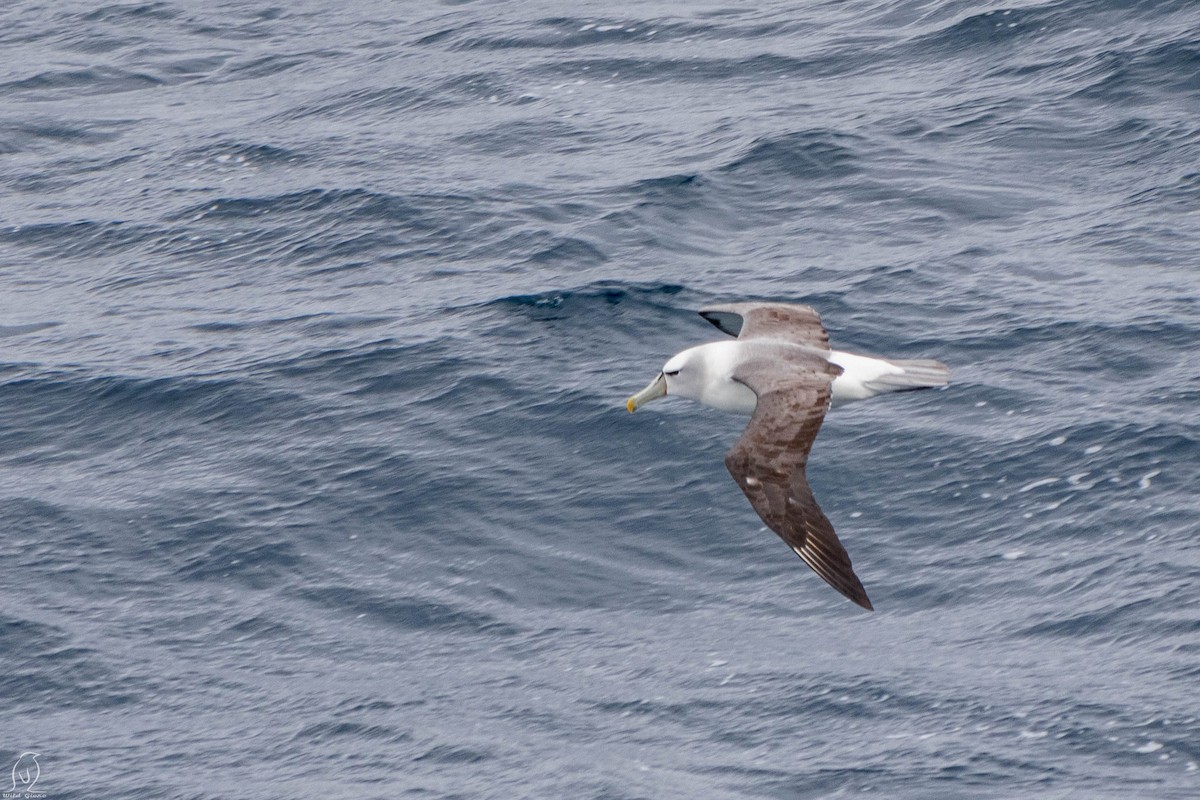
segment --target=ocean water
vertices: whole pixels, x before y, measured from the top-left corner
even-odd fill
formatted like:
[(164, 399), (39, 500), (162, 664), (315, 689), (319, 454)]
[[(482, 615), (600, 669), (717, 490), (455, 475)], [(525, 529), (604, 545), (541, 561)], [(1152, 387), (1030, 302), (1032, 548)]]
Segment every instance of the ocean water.
[[(0, 791), (23, 753), (38, 753), (32, 791), (48, 798), (1191, 798), (1200, 796), (1200, 421), (1200, 8), (1194, 2), (1094, 0), (611, 3), (15, 2), (0, 10), (0, 551)], [(955, 372), (948, 390), (892, 395), (833, 411), (818, 438), (808, 475), (878, 610), (864, 613), (824, 585), (757, 518), (721, 464), (743, 421), (676, 399), (628, 416), (622, 404), (679, 348), (722, 336), (693, 313), (706, 305), (749, 297), (812, 303), (841, 349), (944, 360)]]

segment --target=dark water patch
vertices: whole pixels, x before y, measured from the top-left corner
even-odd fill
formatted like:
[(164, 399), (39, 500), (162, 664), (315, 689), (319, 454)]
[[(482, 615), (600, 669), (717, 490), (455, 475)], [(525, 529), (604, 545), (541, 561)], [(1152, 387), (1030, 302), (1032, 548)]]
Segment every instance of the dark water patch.
[[(916, 779), (928, 784), (921, 796), (953, 798), (972, 788), (983, 790), (1001, 783), (1036, 792), (1086, 785), (1098, 790), (1110, 784), (1111, 776), (1086, 769), (1082, 774), (1065, 766), (1073, 752), (1094, 755), (1121, 752), (1122, 760), (1136, 752), (1126, 738), (1128, 731), (1117, 728), (1119, 709), (1073, 702), (1070, 698), (1011, 711), (1001, 692), (988, 698), (928, 696), (920, 706), (869, 720), (870, 730), (879, 742), (850, 769), (838, 755), (804, 745), (827, 724), (830, 735), (863, 730), (864, 719), (843, 713), (803, 715), (809, 723), (803, 732), (798, 730), (791, 754), (801, 747), (803, 768), (753, 774), (756, 795), (787, 797), (823, 797), (851, 786), (873, 789), (881, 785), (907, 786)], [(924, 759), (929, 752), (936, 752), (940, 765), (932, 775), (893, 766), (897, 763)], [(713, 777), (743, 773), (718, 766), (705, 769)], [(815, 694), (827, 694), (819, 688), (810, 688)], [(844, 698), (851, 692), (841, 689)], [(1142, 751), (1158, 750), (1153, 746)]]
[(740, 21), (735, 14), (719, 21), (700, 21), (705, 15), (689, 19), (676, 16), (629, 19), (610, 17), (552, 17), (521, 24), (519, 33), (508, 29), (502, 33), (480, 33), (482, 26), (475, 21), (443, 29), (416, 40), (422, 46), (436, 45), (452, 51), (495, 51), (538, 49), (567, 52), (581, 48), (590, 48), (600, 52), (638, 48), (653, 49), (656, 44), (712, 40), (725, 41), (734, 39), (761, 40), (809, 28), (810, 24), (790, 18), (769, 22), (754, 20)]
[(20, 378), (0, 384), (0, 396), (6, 409), (0, 416), (0, 438), (8, 465), (46, 461), (45, 447), (54, 446), (59, 458), (69, 461), (90, 458), (100, 453), (143, 448), (143, 456), (170, 460), (171, 449), (184, 437), (207, 430), (211, 436), (220, 427), (231, 426), (242, 431), (290, 418), (301, 411), (293, 396), (238, 381), (182, 378), (153, 379), (51, 372), (34, 378)]
[(519, 628), (482, 611), (470, 611), (427, 598), (386, 596), (364, 589), (347, 586), (328, 586), (298, 590), (297, 594), (302, 598), (342, 614), (352, 614), (356, 617), (365, 617), (369, 622), (399, 629), (463, 633), (493, 636), (512, 636), (519, 633)]
[[(847, 194), (856, 191), (847, 182), (863, 171), (865, 143), (859, 138), (824, 130), (811, 130), (757, 139), (741, 154), (719, 166), (697, 173), (683, 173), (639, 180), (614, 191), (632, 204), (626, 211), (610, 213), (595, 230), (609, 239), (608, 227), (628, 238), (630, 230), (644, 230), (657, 236), (672, 236), (671, 243), (652, 240), (641, 246), (657, 247), (672, 246), (682, 254), (708, 240), (719, 244), (730, 235), (740, 235), (763, 224), (775, 224), (797, 211), (788, 204), (815, 202), (821, 193)], [(879, 202), (879, 190), (862, 189), (862, 201)]]
[(1125, 156), (1124, 160), (1111, 159), (1111, 163), (1120, 165), (1145, 164), (1149, 160), (1162, 160), (1171, 162), (1192, 150), (1200, 149), (1200, 127), (1192, 123), (1154, 121), (1135, 115), (1114, 125), (1105, 127), (1095, 134), (1089, 133), (1081, 137), (1062, 135), (1065, 144), (1077, 143), (1082, 146), (1088, 146), (1100, 153), (1110, 153), (1115, 156)]
[(1200, 41), (1190, 38), (1166, 43), (1156, 47), (1137, 50), (1108, 51), (1097, 57), (1098, 66), (1093, 72), (1093, 78), (1086, 87), (1074, 92), (1074, 97), (1141, 104), (1149, 97), (1180, 95), (1195, 97), (1200, 88)]
[(527, 93), (519, 90), (507, 77), (488, 72), (475, 71), (456, 75), (440, 82), (437, 86), (438, 95), (442, 100), (457, 104), (472, 103), (480, 101), (510, 105), (528, 105), (536, 100)]
[(441, 29), (432, 33), (422, 35), (413, 42), (416, 46), (429, 46), (443, 43), (453, 38), (457, 38), (464, 33), (478, 28), (478, 23), (474, 22), (468, 22), (460, 25)]
[[(968, 595), (961, 587), (950, 585), (942, 579), (922, 579), (914, 573), (902, 583), (890, 589), (889, 605), (894, 609), (904, 609), (906, 613), (922, 609), (933, 609), (942, 608), (947, 605), (964, 602)], [(986, 587), (986, 592), (993, 595), (1000, 592), (1000, 588), (993, 583)]]
[[(320, 578), (326, 561), (312, 555), (313, 539), (342, 541), (340, 533), (326, 531), (337, 502), (321, 502), (318, 482), (284, 457), (246, 464), (252, 459), (222, 459), (218, 454), (204, 453), (205, 463), (162, 467), (162, 486), (142, 498), (139, 509), (121, 512), (102, 509), (89, 514), (121, 561), (143, 565), (139, 568), (159, 577), (159, 584), (173, 586), (172, 594), (180, 594), (271, 589)], [(216, 636), (228, 645), (244, 639), (288, 639), (294, 631), (288, 622), (281, 628), (265, 624), (262, 620), (241, 615), (225, 618), (205, 629), (204, 637)], [(272, 487), (262, 476), (286, 477), (287, 487)]]
[[(8, 497), (0, 500), (0, 510), (8, 521), (9, 560), (27, 575), (35, 576), (62, 591), (75, 587), (100, 597), (111, 587), (112, 579), (106, 566), (115, 558), (119, 558), (120, 549), (106, 530), (93, 523), (85, 512), (62, 503), (52, 503), (32, 497)], [(124, 582), (116, 591), (127, 592), (133, 590), (135, 583), (153, 583), (151, 578)]]
[(867, 677), (849, 682), (844, 680), (832, 682), (811, 680), (796, 686), (794, 676), (786, 676), (780, 673), (760, 674), (756, 675), (755, 685), (772, 688), (770, 697), (751, 702), (750, 707), (741, 710), (741, 714), (750, 718), (758, 716), (788, 720), (791, 725), (808, 716), (826, 719), (846, 718), (858, 721), (870, 718), (889, 719), (899, 710), (918, 713), (927, 708), (933, 698), (899, 692), (889, 682)]
[(225, 628), (218, 637), (229, 643), (255, 642), (278, 642), (295, 638), (300, 634), (292, 627), (266, 615), (257, 615), (239, 621)]
[(412, 738), (410, 734), (388, 726), (346, 721), (328, 721), (306, 726), (292, 737), (292, 741), (302, 741), (313, 745), (328, 746), (340, 741), (348, 741), (352, 743), (375, 740), (391, 743), (405, 742)]
[[(660, 178), (650, 178), (638, 181), (622, 190), (622, 194), (636, 203), (633, 211), (641, 220), (649, 212), (665, 211), (670, 212), (688, 210), (693, 212), (722, 206), (722, 201), (718, 196), (721, 188), (702, 175), (667, 175)], [(610, 215), (609, 219), (617, 219), (616, 215)]]
[(917, 37), (911, 44), (921, 50), (955, 54), (980, 59), (994, 48), (1012, 46), (1047, 37), (1057, 30), (1057, 25), (1069, 22), (1059, 2), (1042, 7), (997, 9), (971, 14), (934, 32)]
[(520, 33), (505, 35), (476, 35), (470, 32), (474, 26), (465, 26), (456, 30), (440, 32), (432, 37), (425, 37), (419, 44), (448, 43), (450, 50), (475, 50), (541, 49), (546, 48), (561, 49), (603, 44), (621, 44), (640, 40), (654, 41), (656, 25), (647, 22), (633, 23), (587, 21), (573, 18), (549, 18), (536, 21)]
[(1019, 126), (1011, 122), (1004, 126), (996, 126), (996, 122), (1003, 117), (1005, 111), (1016, 113), (1017, 109), (1005, 109), (1002, 102), (995, 105), (972, 102), (944, 110), (938, 119), (905, 117), (897, 122), (895, 129), (897, 136), (907, 139), (911, 138), (927, 142), (953, 141), (961, 138), (984, 137), (992, 140), (999, 134)]
[(574, 153), (597, 143), (599, 138), (584, 129), (562, 121), (536, 122), (525, 120), (517, 120), (500, 124), (483, 131), (464, 134), (458, 137), (457, 141), (481, 152), (512, 156), (526, 156), (531, 154), (553, 152)]
[(1182, 213), (1192, 213), (1200, 204), (1200, 172), (1188, 172), (1169, 183), (1137, 192), (1126, 201), (1133, 206), (1147, 206), (1160, 209), (1171, 208)]
[[(15, 153), (56, 149), (63, 145), (95, 146), (117, 140), (135, 124), (130, 120), (90, 120), (86, 126), (70, 123), (62, 119), (42, 118), (27, 119), (20, 121), (8, 121), (0, 123), (0, 153)], [(105, 163), (112, 164), (111, 160), (106, 159)]]
[(299, 552), (293, 544), (284, 540), (262, 541), (257, 538), (249, 540), (239, 534), (216, 543), (203, 552), (189, 557), (174, 573), (184, 580), (196, 580), (233, 579), (253, 588), (267, 588), (278, 584), (281, 579), (296, 573), (302, 562)]
[(644, 203), (662, 203), (666, 201), (673, 201), (683, 193), (705, 188), (706, 179), (702, 176), (697, 174), (675, 174), (661, 177), (642, 179), (629, 186), (626, 192), (636, 197)]
[(239, 333), (263, 330), (284, 329), (292, 328), (305, 333), (317, 333), (350, 329), (369, 328), (395, 321), (395, 317), (373, 317), (350, 314), (315, 313), (292, 316), (234, 322), (209, 322), (190, 325), (190, 329), (203, 333)]
[(150, 62), (156, 74), (162, 76), (165, 82), (171, 85), (203, 81), (219, 73), (234, 55), (223, 53), (209, 56), (176, 55), (157, 57)]
[[(950, 402), (954, 392), (947, 392), (947, 400), (936, 405), (949, 422), (939, 434), (952, 445), (953, 457), (930, 447), (930, 434), (888, 435), (895, 443), (874, 448), (869, 473), (862, 464), (842, 463), (838, 453), (825, 449), (837, 440), (839, 449), (859, 449), (859, 437), (846, 436), (844, 421), (829, 421), (818, 442), (811, 481), (841, 533), (851, 535), (863, 526), (845, 511), (857, 507), (886, 526), (892, 547), (882, 551), (869, 538), (853, 552), (871, 553), (867, 563), (886, 566), (894, 554), (903, 551), (908, 573), (892, 581), (906, 599), (897, 607), (923, 607), (924, 602), (957, 602), (966, 597), (1019, 597), (1031, 591), (1065, 604), (1098, 603), (1115, 583), (1124, 587), (1117, 597), (1153, 595), (1152, 587), (1134, 588), (1144, 573), (1165, 576), (1162, 569), (1146, 560), (1160, 552), (1168, 561), (1181, 545), (1169, 534), (1178, 524), (1171, 512), (1156, 507), (1190, 479), (1186, 464), (1196, 461), (1197, 435), (1174, 435), (1177, 424), (1147, 425), (1132, 431), (1121, 424), (1068, 419), (1059, 433), (1054, 424), (1064, 418), (1032, 419), (1023, 436), (1010, 426), (1003, 435), (989, 435), (989, 423)], [(868, 474), (890, 484), (886, 503), (860, 494)], [(947, 524), (941, 515), (956, 508), (965, 513), (953, 524)], [(1143, 537), (1152, 536), (1157, 543), (1149, 551)], [(838, 480), (841, 470), (853, 471), (849, 478)], [(935, 577), (948, 572), (962, 576), (950, 579)], [(840, 496), (822, 490), (838, 485)], [(993, 411), (993, 421), (1007, 416)], [(1164, 587), (1177, 585), (1173, 576)], [(900, 484), (891, 478), (907, 476)]]
[[(1023, 494), (1032, 499), (1060, 499), (1066, 494), (1089, 491), (1103, 483), (1108, 497), (1130, 495), (1148, 489), (1153, 482), (1181, 479), (1186, 469), (1173, 476), (1172, 463), (1187, 464), (1193, 461), (1200, 443), (1196, 426), (1174, 421), (1126, 423), (1118, 418), (1099, 421), (1094, 414), (1041, 416), (1033, 418), (1036, 425), (1018, 437), (1010, 430), (1005, 437), (1008, 441), (989, 441), (983, 436), (978, 437), (978, 444), (987, 448), (994, 455), (981, 465), (996, 476), (1011, 475), (1016, 484), (1006, 487), (1004, 494)], [(1156, 469), (1161, 470), (1142, 484), (1140, 479)], [(947, 477), (947, 486), (955, 481)]]
[(554, 237), (547, 245), (538, 249), (525, 259), (525, 263), (544, 265), (567, 264), (578, 267), (596, 266), (609, 260), (608, 256), (593, 243), (576, 237)]
[[(553, 200), (545, 200), (538, 198), (527, 202), (521, 209), (521, 215), (525, 219), (548, 225), (568, 225), (595, 219), (598, 214), (598, 207), (593, 203), (580, 201), (573, 198), (561, 198)], [(518, 189), (515, 194), (520, 195), (526, 194)]]
[(670, 82), (681, 84), (727, 84), (731, 82), (758, 84), (765, 80), (797, 80), (813, 77), (825, 77), (863, 67), (861, 62), (850, 62), (834, 57), (808, 58), (766, 53), (742, 58), (690, 57), (658, 58), (609, 57), (579, 60), (567, 60), (531, 69), (535, 76), (543, 78), (574, 78), (605, 83), (620, 80), (623, 84), (633, 81)]
[(300, 67), (309, 67), (316, 61), (336, 55), (326, 51), (310, 51), (306, 52), (267, 55), (245, 60), (232, 59), (225, 62), (217, 72), (211, 76), (210, 81), (216, 83), (272, 78)]
[(39, 223), (0, 228), (0, 242), (20, 248), (28, 248), (38, 255), (77, 258), (119, 254), (134, 251), (161, 235), (161, 228), (152, 225), (119, 221), (86, 221)]
[(609, 317), (608, 307), (626, 305), (645, 308), (674, 309), (676, 304), (670, 299), (686, 290), (681, 284), (634, 284), (611, 282), (600, 282), (568, 290), (551, 291), (528, 295), (516, 295), (488, 302), (479, 307), (483, 310), (498, 311), (504, 316), (511, 310), (540, 322), (587, 319), (598, 315), (605, 318)]
[(310, 160), (306, 155), (293, 149), (267, 144), (254, 144), (226, 141), (181, 153), (178, 157), (189, 162), (209, 162), (216, 165), (267, 167), (282, 165), (296, 165), (303, 164)]
[[(361, 697), (357, 698), (351, 697), (339, 702), (334, 713), (339, 717), (355, 717), (368, 714), (400, 710), (406, 705), (386, 700), (369, 697)], [(418, 706), (425, 701), (415, 701)]]
[(346, 89), (313, 98), (307, 98), (306, 102), (287, 111), (273, 116), (271, 120), (282, 121), (299, 120), (311, 117), (332, 118), (369, 118), (375, 115), (397, 113), (418, 109), (429, 110), (450, 105), (448, 101), (425, 89), (409, 86), (388, 86), (384, 87), (366, 87)]
[[(1093, 375), (1096, 371), (1109, 372), (1114, 379), (1126, 374), (1133, 378), (1140, 372), (1172, 362), (1171, 349), (1184, 350), (1194, 346), (1200, 337), (1200, 330), (1189, 324), (1167, 319), (1142, 317), (1117, 321), (1091, 320), (1032, 321), (1014, 318), (999, 325), (996, 319), (980, 323), (991, 330), (974, 333), (963, 332), (955, 345), (971, 349), (989, 349), (1031, 347), (1047, 347), (1056, 352), (1070, 353), (1072, 357), (1064, 360), (1047, 379), (1054, 380), (1065, 379), (1073, 373)], [(1118, 346), (1114, 352), (1114, 341)]]
[(1200, 40), (1196, 39), (1200, 31), (1193, 31), (1191, 37), (1185, 40), (1167, 43), (1151, 50), (1133, 66), (1135, 71), (1130, 78), (1143, 80), (1148, 83), (1156, 84), (1171, 91), (1194, 96), (1200, 88)]
[(363, 330), (391, 324), (399, 318), (388, 316), (372, 316), (356, 314), (316, 314), (309, 317), (301, 328), (306, 332), (312, 334), (351, 330)]
[[(749, 227), (744, 218), (740, 218), (721, 202), (718, 195), (717, 202), (708, 208), (684, 198), (684, 208), (676, 208), (669, 204), (638, 203), (634, 207), (615, 210), (605, 213), (589, 228), (589, 232), (626, 253), (646, 253), (661, 248), (671, 252), (670, 262), (676, 266), (685, 260), (712, 264), (728, 257), (726, 233), (743, 231)], [(665, 262), (641, 265), (645, 267), (629, 277), (643, 277), (642, 273), (660, 274)], [(689, 219), (694, 209), (696, 217)]]
[(180, 10), (167, 2), (141, 3), (104, 5), (80, 16), (82, 22), (93, 23), (140, 24), (147, 20), (166, 21), (178, 18)]
[(38, 709), (109, 709), (134, 702), (153, 687), (145, 679), (121, 673), (112, 667), (94, 650), (73, 645), (73, 637), (57, 627), (11, 617), (0, 617), (0, 688), (16, 713), (39, 713)]
[[(51, 391), (62, 391), (66, 396), (79, 395), (98, 414), (110, 406), (113, 419), (125, 415), (137, 415), (144, 419), (147, 415), (182, 416), (208, 423), (234, 419), (239, 426), (268, 418), (272, 412), (265, 408), (274, 391), (230, 379), (194, 379), (183, 377), (144, 379), (121, 377), (102, 377), (88, 380), (48, 386)], [(291, 406), (294, 395), (274, 395), (282, 404)]]
[[(418, 243), (461, 241), (463, 230), (487, 218), (486, 211), (476, 198), (458, 195), (392, 194), (359, 189), (311, 189), (274, 196), (220, 198), (190, 207), (171, 216), (172, 221), (186, 223), (191, 227), (223, 227), (242, 222), (252, 234), (257, 247), (268, 246), (275, 251), (281, 238), (291, 241), (294, 253), (325, 264), (331, 246), (342, 256), (385, 243), (411, 248)], [(295, 219), (307, 220), (303, 228), (294, 228)]]
[[(754, 768), (711, 766), (701, 771), (712, 780), (724, 782), (730, 791), (746, 791), (750, 796), (783, 800), (813, 800), (833, 796), (852, 787), (861, 787), (868, 789), (877, 785), (882, 779), (894, 780), (898, 777), (894, 771), (862, 767), (826, 768), (807, 767), (799, 774), (788, 768)], [(935, 793), (929, 793), (928, 800), (950, 800)]]
[(1085, 637), (1098, 636), (1108, 639), (1135, 633), (1146, 624), (1147, 612), (1155, 609), (1156, 603), (1153, 599), (1141, 599), (1127, 602), (1112, 603), (1100, 609), (1060, 612), (1052, 618), (1030, 625), (1022, 631), (1022, 635), (1030, 636)]
[(16, 337), (23, 336), (58, 327), (64, 323), (58, 322), (40, 322), (38, 323), (33, 323), (6, 325), (0, 325), (0, 338)]
[(0, 83), (0, 95), (30, 96), (39, 100), (47, 100), (56, 95), (63, 97), (75, 97), (102, 94), (107, 95), (159, 87), (165, 83), (159, 78), (146, 73), (110, 67), (96, 67), (85, 69), (63, 69), (46, 71), (21, 79)]
[(754, 206), (755, 195), (761, 196), (761, 180), (748, 175), (746, 182), (731, 182), (729, 174), (674, 175), (640, 180), (616, 191), (632, 205), (628, 209), (608, 213), (594, 230), (608, 241), (616, 237), (627, 240), (640, 233), (640, 241), (629, 241), (627, 247), (672, 247), (681, 258), (700, 249), (697, 236), (721, 242), (725, 234), (746, 231), (762, 218)]
[(179, 16), (179, 11), (169, 5), (150, 2), (151, 4), (107, 5), (85, 13), (66, 11), (57, 14), (44, 28), (57, 44), (69, 52), (93, 55), (111, 53), (119, 55), (145, 42), (145, 33), (151, 30), (162, 31), (170, 30), (170, 23)]
[[(294, 380), (311, 380), (335, 386), (347, 394), (376, 391), (385, 388), (376, 382), (398, 375), (395, 388), (406, 387), (411, 391), (419, 391), (421, 386), (441, 384), (446, 379), (466, 372), (474, 362), (456, 349), (452, 340), (436, 339), (427, 342), (401, 343), (390, 337), (348, 348), (317, 349), (291, 358), (260, 364), (256, 371)], [(420, 371), (423, 376), (423, 380), (406, 382), (404, 375)], [(410, 401), (418, 401), (420, 397), (411, 397)]]
[(311, 189), (277, 196), (219, 198), (187, 209), (174, 215), (173, 219), (182, 220), (200, 214), (215, 221), (219, 220), (252, 218), (267, 214), (308, 214), (320, 212), (378, 220), (403, 221), (413, 218), (419, 213), (410, 200), (400, 196), (358, 189)]
[(488, 760), (493, 757), (489, 752), (457, 745), (443, 745), (434, 746), (420, 755), (415, 757), (412, 761), (446, 765), (478, 764)]
[(1125, 219), (1112, 222), (1102, 222), (1092, 225), (1077, 235), (1076, 240), (1079, 245), (1095, 255), (1097, 259), (1128, 269), (1139, 269), (1157, 267), (1172, 269), (1186, 268), (1189, 263), (1189, 235), (1169, 216), (1164, 216), (1146, 221)]
[(791, 133), (784, 136), (767, 138), (755, 142), (746, 153), (722, 167), (721, 171), (734, 174), (741, 178), (756, 177), (776, 179), (780, 177), (809, 180), (843, 179), (859, 171), (857, 153), (862, 147), (862, 139), (826, 130), (812, 130)]
[[(244, 271), (248, 261), (286, 270), (290, 275), (333, 276), (357, 270), (368, 270), (367, 281), (382, 281), (391, 264), (411, 266), (414, 262), (444, 264), (487, 253), (495, 245), (479, 227), (509, 228), (508, 224), (496, 220), (484, 203), (475, 198), (449, 195), (396, 195), (359, 189), (329, 190), (314, 189), (275, 196), (217, 198), (170, 215), (171, 226), (149, 239), (143, 246), (158, 258), (170, 258), (174, 271), (155, 267), (153, 281), (176, 280), (196, 274), (197, 267), (211, 272), (214, 263), (221, 265), (221, 274), (239, 282), (265, 280), (268, 276)], [(140, 270), (133, 280), (147, 280), (146, 270)]]
[(215, 13), (189, 15), (182, 20), (183, 29), (189, 34), (203, 41), (214, 41), (229, 40), (233, 42), (240, 42), (267, 39), (280, 36), (284, 31), (291, 32), (287, 24), (292, 16), (287, 9), (279, 6), (249, 7), (233, 6), (211, 10)]
[(30, 620), (7, 616), (0, 617), (0, 653), (7, 655), (18, 653), (32, 653), (40, 651), (48, 651), (65, 645), (69, 638), (65, 632), (52, 626), (34, 622)]

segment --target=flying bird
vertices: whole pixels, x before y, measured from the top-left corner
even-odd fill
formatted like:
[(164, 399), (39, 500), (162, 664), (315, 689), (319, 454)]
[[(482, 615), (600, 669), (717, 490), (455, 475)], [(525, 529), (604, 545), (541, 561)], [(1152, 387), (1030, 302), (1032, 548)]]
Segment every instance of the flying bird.
[(939, 361), (886, 359), (831, 350), (827, 333), (813, 307), (797, 304), (744, 302), (699, 311), (701, 316), (735, 338), (691, 347), (671, 357), (647, 387), (627, 399), (629, 413), (662, 396), (683, 396), (721, 410), (751, 415), (751, 420), (724, 460), (729, 471), (763, 521), (829, 585), (868, 611), (874, 609), (847, 553), (815, 499), (805, 475), (809, 454), (828, 408), (886, 393), (947, 386), (951, 370)]

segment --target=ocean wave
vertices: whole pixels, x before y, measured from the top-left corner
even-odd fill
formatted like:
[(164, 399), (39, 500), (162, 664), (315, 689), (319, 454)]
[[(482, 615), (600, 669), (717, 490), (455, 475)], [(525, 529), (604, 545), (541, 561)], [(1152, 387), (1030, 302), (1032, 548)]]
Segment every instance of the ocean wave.
[(23, 78), (0, 83), (0, 94), (32, 94), (39, 98), (55, 95), (70, 97), (93, 95), (104, 95), (143, 90), (162, 85), (163, 81), (157, 77), (143, 72), (112, 67), (98, 67), (85, 69), (63, 69), (46, 71)]

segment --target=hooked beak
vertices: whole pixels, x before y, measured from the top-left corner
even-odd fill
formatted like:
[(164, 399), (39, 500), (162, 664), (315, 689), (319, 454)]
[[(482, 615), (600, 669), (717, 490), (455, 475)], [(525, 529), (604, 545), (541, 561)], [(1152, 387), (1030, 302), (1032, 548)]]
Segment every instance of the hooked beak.
[(660, 372), (656, 378), (644, 389), (630, 397), (627, 401), (626, 406), (629, 412), (632, 413), (640, 407), (654, 400), (667, 395), (667, 383), (664, 375)]

